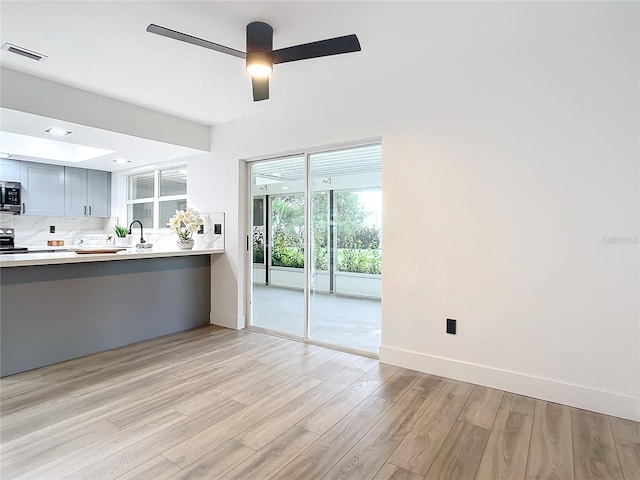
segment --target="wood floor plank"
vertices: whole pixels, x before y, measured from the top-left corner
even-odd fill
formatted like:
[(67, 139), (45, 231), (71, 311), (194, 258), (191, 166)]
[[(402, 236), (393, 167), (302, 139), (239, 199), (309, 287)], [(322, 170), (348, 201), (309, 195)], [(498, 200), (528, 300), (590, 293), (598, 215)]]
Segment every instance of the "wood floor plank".
[(385, 395), (379, 396), (371, 395), (337, 423), (323, 435), (310, 447), (303, 452), (272, 478), (280, 480), (293, 480), (322, 478), (344, 455), (349, 450), (364, 436), (395, 403), (391, 398), (401, 398), (412, 386), (414, 382), (407, 382), (405, 377), (403, 381), (397, 381), (385, 390)]
[(490, 433), (488, 429), (479, 427), (461, 419), (454, 424), (445, 442), (435, 458), (424, 480), (459, 479), (473, 479), (480, 463)]
[(608, 417), (609, 419), (613, 434), (616, 439), (624, 440), (636, 443), (640, 443), (640, 422), (633, 421), (616, 417)]
[[(295, 361), (287, 357), (285, 347), (280, 352), (286, 354), (281, 358), (270, 355), (268, 360), (264, 357), (256, 357), (251, 361), (251, 357), (246, 361), (227, 366), (213, 375), (200, 373), (195, 377), (188, 378), (187, 381), (195, 386), (198, 393), (188, 398), (183, 399), (173, 406), (176, 410), (188, 415), (198, 411), (205, 405), (209, 405), (224, 398), (234, 397), (248, 391), (252, 397), (258, 392), (262, 391), (264, 396), (267, 393), (262, 390), (261, 382), (266, 377), (278, 376), (279, 380), (283, 381), (287, 378), (292, 378), (291, 371), (287, 377), (282, 376), (282, 372), (287, 370), (288, 363), (282, 360)], [(260, 360), (278, 362), (276, 369), (269, 363), (264, 363)], [(296, 359), (302, 358), (296, 355)]]
[(468, 399), (463, 411), (464, 419), (471, 424), (477, 426), (487, 429), (491, 429), (498, 410), (501, 404), (504, 392), (486, 387), (477, 385), (473, 389)]
[(572, 408), (571, 412), (573, 443), (573, 452), (575, 456), (585, 458), (585, 465), (593, 465), (597, 463), (611, 466), (614, 470), (620, 468), (619, 458), (617, 453), (609, 420), (607, 416), (593, 412)]
[(298, 423), (301, 427), (319, 434), (323, 434), (333, 427), (338, 421), (344, 417), (354, 408), (374, 392), (386, 381), (394, 374), (398, 371), (398, 367), (393, 367), (388, 365), (380, 364), (367, 374), (302, 420)]
[(353, 445), (357, 443), (394, 403), (389, 400), (375, 397), (370, 397), (336, 424), (333, 428), (323, 435), (312, 445), (296, 457), (284, 468), (275, 475), (273, 479), (281, 480), (318, 479), (323, 477)]
[(234, 437), (245, 430), (320, 383), (318, 380), (305, 377), (301, 377), (289, 384), (285, 392), (274, 392), (215, 425), (204, 430), (169, 449), (162, 452), (164, 456), (182, 468), (192, 463)]
[(280, 390), (283, 385), (300, 376), (304, 375), (315, 368), (333, 360), (338, 352), (323, 351), (317, 348), (301, 360), (295, 358), (285, 362), (278, 366), (279, 370), (277, 374), (267, 375), (261, 380), (255, 382), (254, 388), (248, 389), (232, 397), (233, 399), (246, 405), (250, 405), (262, 399), (266, 395)]
[(407, 435), (390, 458), (388, 462), (422, 476), (426, 475), (432, 463), (454, 424), (473, 388), (471, 385), (453, 380), (447, 380), (430, 405), (411, 431)]
[(535, 412), (536, 400), (533, 398), (524, 396), (509, 392), (505, 392), (502, 401), (501, 408), (523, 414), (533, 417)]
[[(620, 467), (601, 463), (592, 459), (588, 459), (584, 457), (574, 456), (574, 460), (575, 478), (578, 480), (623, 480), (623, 475)], [(638, 472), (640, 475), (640, 470)]]
[(341, 352), (333, 358), (331, 361), (327, 362), (320, 366), (313, 369), (307, 373), (307, 376), (323, 381), (338, 373), (348, 366), (355, 362), (359, 358), (355, 355)]
[(609, 417), (609, 421), (611, 426), (621, 467), (625, 480), (635, 480), (640, 478), (640, 423), (625, 419), (614, 417)]
[(263, 478), (267, 479), (272, 477), (277, 471), (281, 469), (301, 452), (320, 437), (316, 434), (297, 426), (293, 426), (283, 434), (230, 471), (221, 478), (224, 480), (242, 480)]
[(622, 470), (625, 480), (635, 480), (640, 478), (640, 443), (631, 442), (624, 440), (616, 440), (619, 457)]
[(65, 455), (15, 477), (9, 476), (5, 478), (16, 478), (20, 480), (39, 480), (51, 478), (60, 479), (70, 474), (102, 460), (106, 457), (130, 446), (185, 419), (184, 415), (172, 410), (158, 414), (152, 418), (148, 418), (139, 424), (132, 425), (129, 429), (108, 436), (101, 440), (98, 446), (94, 443), (87, 445), (69, 454)]
[(380, 420), (371, 429), (329, 472), (324, 478), (329, 479), (342, 479), (347, 478), (352, 480), (373, 478), (402, 440), (415, 424), (417, 420), (440, 390), (443, 382), (441, 378), (425, 375), (416, 381), (408, 392), (398, 400)]
[[(179, 381), (172, 382), (171, 388), (167, 389), (162, 383), (161, 379), (166, 377), (168, 372), (162, 368), (145, 367), (138, 370), (138, 375), (134, 374), (136, 367), (130, 367), (133, 371), (119, 377), (117, 381), (111, 379), (110, 388), (103, 388), (76, 399), (68, 395), (53, 398), (43, 397), (39, 400), (41, 407), (30, 408), (28, 411), (10, 412), (3, 411), (2, 434), (3, 441), (7, 441), (15, 437), (25, 428), (42, 430), (52, 425), (63, 422), (72, 417), (76, 417), (80, 414), (85, 414), (91, 417), (95, 417), (107, 411), (113, 413), (124, 408), (113, 408), (113, 402), (114, 398), (120, 399), (125, 409), (129, 409), (134, 405), (128, 402), (128, 397), (137, 397), (136, 403), (144, 402), (145, 396), (158, 395), (157, 390), (164, 396), (179, 390), (186, 396), (188, 388), (182, 389)], [(52, 395), (57, 395), (61, 387), (57, 385), (51, 389)], [(85, 387), (91, 384), (92, 380), (83, 379), (80, 383)], [(162, 362), (167, 361), (163, 357)], [(96, 376), (91, 374), (92, 379)]]
[(214, 406), (202, 415), (187, 418), (150, 435), (126, 448), (122, 449), (64, 477), (67, 480), (104, 479), (115, 478), (142, 464), (156, 456), (158, 452), (163, 451), (190, 437), (206, 428), (210, 428), (231, 415), (245, 408), (242, 404), (229, 399)]
[(117, 480), (146, 480), (150, 479), (157, 480), (166, 480), (176, 473), (180, 471), (180, 468), (160, 455), (157, 455), (146, 462), (118, 477)]
[(515, 411), (511, 411), (500, 408), (496, 419), (475, 478), (479, 480), (489, 479), (496, 480), (513, 480), (525, 478), (526, 466), (533, 423), (533, 417)]
[(423, 477), (413, 473), (391, 464), (386, 463), (380, 470), (374, 478), (373, 480), (423, 480)]
[(383, 383), (374, 393), (375, 396), (388, 399), (394, 402), (406, 394), (407, 390), (412, 384), (416, 382), (421, 375), (420, 373), (411, 370), (399, 369), (388, 381)]
[(296, 480), (333, 479), (418, 480), (424, 476), (442, 480), (490, 480), (508, 478), (572, 480), (640, 480), (640, 424), (529, 398), (382, 364), (374, 360), (265, 334), (205, 326), (0, 379), (0, 478), (9, 480), (190, 479)]
[(264, 419), (256, 423), (236, 437), (238, 441), (255, 450), (259, 450), (332, 398), (348, 386), (345, 382), (349, 380), (354, 381), (362, 376), (362, 370), (358, 368), (351, 369), (350, 366), (344, 367), (334, 372), (334, 376), (326, 376), (324, 381), (304, 394), (285, 405)]
[(97, 442), (110, 435), (120, 431), (114, 424), (106, 421), (100, 421), (67, 432), (63, 431), (51, 436), (46, 440), (27, 443), (18, 449), (2, 449), (2, 473), (7, 476), (16, 476), (26, 472), (68, 454), (73, 453), (82, 447)]
[(229, 440), (218, 448), (189, 465), (172, 476), (169, 480), (216, 480), (256, 453), (254, 450), (234, 440)]
[(543, 478), (553, 480), (569, 480), (574, 478), (573, 457), (570, 407), (565, 406), (541, 400), (537, 400), (531, 439), (530, 450), (526, 474), (526, 478), (531, 479)]

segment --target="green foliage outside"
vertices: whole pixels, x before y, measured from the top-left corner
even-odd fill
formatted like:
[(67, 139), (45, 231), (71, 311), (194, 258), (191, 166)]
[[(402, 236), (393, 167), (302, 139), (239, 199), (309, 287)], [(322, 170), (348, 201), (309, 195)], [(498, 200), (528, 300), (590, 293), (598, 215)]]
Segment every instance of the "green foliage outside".
[[(335, 197), (335, 214), (338, 255), (337, 271), (373, 274), (381, 274), (380, 233), (378, 227), (370, 227), (362, 225), (366, 215), (356, 192), (338, 192)], [(304, 268), (304, 199), (302, 195), (272, 197), (272, 227), (271, 264), (275, 266), (295, 268)], [(312, 195), (312, 223), (313, 239), (312, 252), (315, 270), (328, 270), (328, 235), (329, 231), (328, 204), (328, 194), (320, 193)], [(253, 236), (254, 250), (254, 263), (264, 263), (264, 240), (260, 231), (255, 230)]]
[(380, 250), (351, 248), (338, 249), (338, 258), (337, 271), (346, 272), (368, 274), (381, 274), (381, 255)]

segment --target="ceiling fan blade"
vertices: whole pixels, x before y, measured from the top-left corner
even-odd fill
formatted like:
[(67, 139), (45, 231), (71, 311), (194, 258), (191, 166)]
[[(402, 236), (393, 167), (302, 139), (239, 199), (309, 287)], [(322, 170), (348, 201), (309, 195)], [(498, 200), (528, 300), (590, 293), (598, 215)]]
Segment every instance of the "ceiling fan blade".
[(254, 102), (257, 101), (265, 100), (269, 98), (269, 77), (252, 77), (252, 81), (253, 93)]
[(273, 51), (274, 64), (283, 63), (300, 60), (361, 51), (361, 47), (358, 39), (355, 34), (343, 36), (294, 46)]
[(188, 43), (237, 57), (242, 59), (246, 59), (246, 53), (235, 49), (218, 44), (196, 37), (160, 26), (154, 24), (150, 24), (145, 31), (163, 36)]

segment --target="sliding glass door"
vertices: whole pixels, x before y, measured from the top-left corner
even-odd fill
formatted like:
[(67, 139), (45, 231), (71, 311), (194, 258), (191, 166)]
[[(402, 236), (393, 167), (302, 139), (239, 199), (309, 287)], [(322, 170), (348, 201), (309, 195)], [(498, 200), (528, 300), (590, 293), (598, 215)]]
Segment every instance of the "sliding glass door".
[(311, 256), (309, 289), (308, 336), (312, 340), (377, 354), (380, 340), (381, 266), (381, 162), (379, 145), (368, 146), (317, 153), (309, 155), (308, 176), (310, 207), (310, 222)]
[(250, 256), (253, 262), (249, 326), (299, 337), (312, 342), (331, 345), (350, 350), (377, 353), (380, 342), (381, 268), (381, 148), (379, 143), (357, 147), (312, 153), (299, 156), (251, 163), (251, 202), (252, 238)]
[(251, 165), (252, 217), (252, 235), (251, 256), (253, 264), (250, 319), (252, 326), (304, 338), (305, 328), (305, 307), (304, 292), (305, 282), (304, 259), (305, 205), (304, 180), (305, 158), (302, 156), (255, 163)]

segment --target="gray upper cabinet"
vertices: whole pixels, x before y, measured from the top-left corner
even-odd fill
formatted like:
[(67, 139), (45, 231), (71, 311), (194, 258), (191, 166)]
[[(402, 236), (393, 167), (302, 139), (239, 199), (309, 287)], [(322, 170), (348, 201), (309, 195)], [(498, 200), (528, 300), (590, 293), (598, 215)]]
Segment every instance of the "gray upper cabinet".
[(103, 217), (109, 217), (111, 200), (110, 196), (111, 190), (110, 172), (94, 170), (87, 170), (87, 194), (88, 214), (92, 216)]
[(0, 181), (17, 182), (21, 181), (20, 162), (16, 160), (6, 159), (0, 159)]
[(26, 215), (59, 216), (65, 216), (65, 182), (64, 167), (61, 166), (27, 162), (20, 162), (20, 180), (22, 184), (22, 196), (23, 208), (22, 213)]
[(87, 170), (85, 169), (70, 167), (64, 167), (65, 183), (65, 206), (64, 215), (70, 217), (87, 216)]
[(69, 167), (65, 167), (65, 211), (64, 215), (72, 217), (83, 216), (108, 217), (110, 214), (110, 173), (105, 171), (90, 170), (79, 168)]

